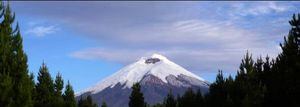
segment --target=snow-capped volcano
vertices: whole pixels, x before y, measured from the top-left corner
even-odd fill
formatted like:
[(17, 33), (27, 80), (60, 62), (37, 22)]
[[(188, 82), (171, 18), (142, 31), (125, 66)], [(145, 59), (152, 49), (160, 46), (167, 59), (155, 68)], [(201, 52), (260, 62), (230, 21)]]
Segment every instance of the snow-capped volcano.
[[(162, 97), (166, 94), (168, 90), (172, 89), (175, 94), (181, 94), (186, 88), (191, 87), (197, 88), (202, 88), (203, 91), (207, 91), (208, 87), (208, 83), (202, 78), (188, 71), (182, 67), (169, 60), (165, 57), (158, 54), (154, 54), (150, 57), (142, 57), (137, 61), (119, 70), (119, 71), (96, 84), (96, 85), (89, 88), (77, 94), (78, 97), (82, 95), (91, 94), (96, 101), (100, 100), (104, 100), (109, 103), (107, 104), (116, 107), (121, 106), (117, 104), (115, 100), (114, 103), (109, 104), (110, 101), (105, 100), (112, 100), (114, 98), (107, 98), (107, 94), (104, 92), (110, 92), (111, 90), (118, 91), (118, 93), (124, 94), (125, 98), (124, 97), (124, 103), (128, 102), (128, 98), (132, 85), (137, 82), (140, 82), (145, 95), (145, 100), (153, 96), (146, 96), (150, 92), (145, 92), (146, 90), (151, 91), (162, 91), (160, 92), (155, 92), (159, 94), (154, 96)], [(154, 104), (160, 101), (152, 101)], [(157, 86), (161, 86), (153, 89), (152, 88)], [(163, 90), (156, 90), (160, 88)], [(156, 99), (162, 99), (161, 97)], [(99, 105), (100, 103), (103, 101), (99, 101)], [(121, 93), (124, 91), (125, 93)], [(120, 99), (116, 100), (119, 101)], [(150, 93), (153, 94), (153, 92)]]

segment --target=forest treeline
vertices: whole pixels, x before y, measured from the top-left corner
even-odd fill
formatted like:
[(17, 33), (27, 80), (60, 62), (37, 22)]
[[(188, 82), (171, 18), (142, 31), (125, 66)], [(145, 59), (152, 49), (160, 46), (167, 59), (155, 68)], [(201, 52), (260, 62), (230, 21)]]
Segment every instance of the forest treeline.
[[(271, 59), (267, 56), (264, 58), (260, 57), (256, 59), (253, 59), (251, 54), (247, 52), (242, 61), (235, 77), (224, 77), (221, 70), (220, 70), (215, 82), (210, 85), (209, 92), (203, 95), (200, 90), (195, 90), (189, 89), (181, 96), (178, 95), (174, 96), (171, 91), (161, 104), (151, 105), (154, 107), (274, 107), (278, 106), (293, 107), (300, 107), (300, 47), (300, 14), (294, 15), (290, 21), (291, 28), (288, 34), (284, 39), (284, 43), (280, 44), (282, 51), (276, 58)], [(57, 74), (55, 78), (52, 78), (45, 63), (42, 63), (35, 82), (34, 75), (28, 71), (27, 56), (23, 49), (22, 39), (18, 23), (15, 23), (15, 15), (11, 10), (9, 5), (5, 5), (0, 1), (0, 17), (1, 21), (0, 26), (0, 107), (98, 107), (92, 100), (91, 96), (87, 96), (86, 98), (82, 98), (76, 101), (73, 89), (69, 81), (65, 84), (61, 74)], [(138, 83), (133, 85), (129, 103), (129, 107), (145, 107), (150, 106), (144, 100), (143, 94), (141, 91), (141, 87)], [(104, 101), (101, 107), (108, 107)]]

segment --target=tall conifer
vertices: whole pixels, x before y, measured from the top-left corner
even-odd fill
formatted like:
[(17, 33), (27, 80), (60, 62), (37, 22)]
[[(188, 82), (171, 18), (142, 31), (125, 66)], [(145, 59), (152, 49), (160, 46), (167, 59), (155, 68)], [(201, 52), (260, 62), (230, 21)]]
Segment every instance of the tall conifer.
[[(10, 98), (6, 98), (9, 100), (11, 99), (14, 102), (10, 105), (12, 106), (16, 106), (29, 107), (33, 106), (31, 93), (33, 88), (32, 82), (31, 80), (28, 72), (27, 57), (23, 50), (22, 39), (19, 28), (17, 23), (15, 29), (13, 29), (13, 25), (15, 18), (15, 14), (11, 12), (11, 10), (9, 5), (8, 3), (5, 8), (1, 0), (0, 13), (0, 17), (3, 19), (0, 26), (0, 68), (0, 72), (1, 76), (5, 76), (1, 79), (7, 78), (7, 80), (2, 80), (0, 81), (4, 81), (6, 85), (10, 84), (12, 86), (5, 86), (11, 88)], [(5, 87), (4, 90), (6, 90)]]
[(176, 103), (177, 103), (173, 95), (171, 89), (164, 100), (164, 106), (167, 107), (176, 107)]
[(129, 103), (129, 107), (144, 107), (148, 104), (145, 103), (143, 93), (141, 91), (141, 87), (139, 83), (135, 83), (132, 87), (132, 91), (130, 96), (129, 99), (130, 99)]
[(78, 102), (78, 107), (97, 107), (97, 104), (94, 103), (91, 96), (89, 95), (84, 99), (83, 100), (82, 96)]
[(35, 106), (38, 107), (53, 107), (54, 97), (54, 86), (53, 81), (47, 67), (44, 62), (40, 68), (37, 79), (38, 80), (36, 86)]
[(62, 77), (60, 73), (59, 72), (56, 76), (54, 84), (54, 96), (55, 102), (54, 100), (55, 106), (56, 107), (63, 107), (64, 105), (64, 100), (62, 96), (62, 91), (64, 87), (64, 83)]
[(76, 107), (76, 103), (75, 96), (73, 89), (69, 81), (68, 82), (66, 86), (65, 91), (63, 95), (64, 101), (65, 102), (64, 107)]

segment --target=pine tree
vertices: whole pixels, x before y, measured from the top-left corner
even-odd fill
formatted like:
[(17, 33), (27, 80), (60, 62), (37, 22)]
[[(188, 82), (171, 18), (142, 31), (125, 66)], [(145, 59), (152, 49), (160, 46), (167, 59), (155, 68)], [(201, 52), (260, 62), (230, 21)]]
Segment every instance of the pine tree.
[(107, 107), (107, 104), (104, 102), (103, 101), (101, 107)]
[(171, 89), (167, 95), (167, 96), (164, 100), (164, 106), (167, 107), (176, 107), (176, 103), (177, 103), (173, 95)]
[(12, 81), (11, 77), (7, 74), (4, 74), (0, 73), (0, 107), (8, 107), (12, 105), (13, 101), (11, 96), (12, 94)]
[(157, 104), (155, 104), (151, 107), (164, 107), (164, 105), (159, 103)]
[[(28, 72), (27, 57), (23, 50), (22, 41), (21, 35), (19, 29), (16, 34), (16, 35), (13, 36), (14, 52), (15, 57), (13, 57), (14, 63), (13, 62), (14, 80), (14, 91), (15, 95), (14, 97), (15, 101), (14, 102), (14, 106), (18, 106), (29, 107), (33, 106), (31, 92), (33, 88), (32, 82), (30, 78), (30, 76)], [(18, 25), (17, 23), (17, 27), (18, 29)]]
[(47, 67), (44, 62), (40, 68), (37, 79), (38, 81), (36, 85), (36, 89), (35, 104), (36, 107), (53, 107), (54, 98), (53, 100), (54, 94), (54, 86), (53, 81)]
[(78, 100), (77, 107), (84, 107), (84, 100), (81, 95), (81, 98)]
[(204, 107), (205, 106), (205, 102), (202, 94), (200, 89), (198, 89), (196, 93), (196, 107)]
[(220, 69), (216, 78), (216, 81), (210, 85), (209, 92), (210, 92), (208, 96), (207, 95), (208, 99), (208, 105), (211, 107), (224, 107), (226, 104), (227, 94), (225, 88), (225, 80), (223, 74), (221, 70)]
[[(12, 92), (13, 86), (13, 81), (10, 74), (11, 70), (11, 66), (10, 63), (12, 62), (11, 58), (12, 54), (10, 50), (11, 50), (10, 41), (10, 36), (7, 32), (8, 29), (12, 27), (6, 25), (9, 25), (5, 23), (7, 23), (7, 19), (3, 18), (5, 19), (1, 22), (0, 31), (0, 70), (0, 92), (1, 92), (0, 95), (1, 99), (0, 100), (0, 106), (3, 107), (7, 106), (12, 104), (12, 100), (13, 100), (11, 96), (13, 91)], [(1, 0), (0, 9), (0, 16), (2, 19), (5, 13), (6, 13), (5, 8), (2, 1)]]
[[(13, 86), (13, 81), (10, 74), (11, 65), (10, 64), (11, 62), (10, 57), (11, 59), (10, 43), (9, 44), (10, 39), (10, 35), (7, 35), (7, 31), (6, 31), (9, 27), (8, 25), (3, 22), (7, 22), (7, 20), (3, 20), (1, 23), (0, 30), (0, 68), (0, 106), (3, 107), (11, 106), (13, 100), (11, 96), (13, 91), (12, 92)], [(2, 1), (0, 3), (0, 18), (3, 18), (5, 12), (5, 8)]]
[(64, 87), (64, 85), (62, 77), (60, 73), (59, 72), (56, 76), (54, 86), (54, 99), (55, 107), (63, 107), (64, 105), (64, 100), (62, 96), (62, 91)]
[(72, 87), (69, 81), (67, 82), (69, 83), (67, 83), (65, 91), (63, 95), (64, 101), (65, 102), (64, 107), (76, 107), (76, 102), (74, 92)]
[(130, 96), (129, 99), (130, 99), (129, 103), (129, 107), (145, 107), (146, 105), (145, 101), (144, 100), (143, 93), (141, 91), (141, 87), (139, 83), (135, 83), (132, 87), (132, 91)]
[[(272, 78), (269, 78), (270, 83), (267, 83), (267, 88), (268, 92), (267, 97), (268, 105), (266, 106), (274, 106), (282, 104), (285, 104), (285, 106), (299, 106), (300, 90), (300, 82), (299, 78), (300, 74), (300, 18), (300, 14), (296, 15), (294, 13), (292, 20), (288, 22), (291, 24), (291, 29), (287, 37), (284, 37), (284, 43), (280, 45), (282, 50), (282, 54), (281, 52), (276, 59), (275, 63), (273, 64), (271, 69), (272, 73)], [(282, 85), (277, 85), (280, 84)], [(276, 103), (271, 103), (274, 102)]]
[(264, 63), (261, 57), (259, 57), (256, 61), (256, 62), (252, 59), (252, 55), (249, 54), (249, 52), (247, 52), (240, 66), (240, 68), (237, 75), (236, 76), (236, 80), (234, 81), (235, 91), (238, 92), (233, 95), (229, 95), (232, 97), (235, 104), (235, 106), (248, 106), (250, 107), (255, 106), (257, 107), (262, 106), (263, 101), (262, 103), (263, 99), (265, 93), (263, 89), (264, 89), (265, 85), (263, 83), (262, 79), (263, 71), (263, 67)]
[[(15, 16), (15, 14), (11, 12), (9, 5), (4, 6), (2, 0), (1, 2), (0, 11), (0, 15), (1, 19), (3, 16), (3, 21), (1, 22), (0, 29), (0, 66), (1, 70), (0, 71), (1, 75), (8, 79), (9, 78), (10, 83), (8, 83), (12, 86), (7, 86), (14, 92), (10, 93), (10, 98), (6, 98), (9, 100), (11, 99), (14, 102), (10, 105), (12, 106), (16, 106), (29, 107), (33, 106), (32, 98), (31, 94), (33, 87), (32, 82), (28, 73), (27, 57), (23, 50), (22, 41), (22, 39), (19, 28), (17, 23), (15, 29), (12, 28), (14, 22)], [(7, 80), (0, 80), (7, 82), (4, 84), (8, 84)]]
[(84, 99), (83, 100), (82, 96), (78, 102), (78, 107), (97, 107), (97, 104), (94, 103), (91, 96), (89, 95)]
[(33, 87), (31, 91), (31, 94), (32, 98), (31, 96), (32, 100), (32, 105), (35, 106), (35, 101), (36, 103), (35, 98), (36, 94), (37, 96), (36, 91), (35, 83), (34, 76), (34, 75), (35, 74), (31, 73), (30, 74), (31, 85), (30, 83), (31, 87)]

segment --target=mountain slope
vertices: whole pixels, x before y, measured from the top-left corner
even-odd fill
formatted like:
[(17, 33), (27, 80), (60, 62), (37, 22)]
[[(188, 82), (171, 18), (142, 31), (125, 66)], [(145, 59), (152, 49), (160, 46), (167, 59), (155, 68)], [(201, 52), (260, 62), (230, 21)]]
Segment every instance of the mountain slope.
[(174, 94), (182, 94), (187, 88), (191, 87), (195, 89), (200, 89), (205, 93), (208, 89), (208, 83), (202, 78), (188, 71), (182, 67), (172, 62), (165, 57), (158, 54), (154, 54), (150, 57), (144, 57), (136, 62), (129, 65), (123, 68), (114, 74), (105, 79), (94, 86), (87, 89), (77, 94), (78, 98), (86, 95), (91, 94), (94, 99), (99, 105), (104, 99), (108, 104), (109, 106), (116, 107), (121, 107), (127, 106), (129, 94), (130, 94), (132, 85), (137, 82), (141, 82), (140, 83), (142, 87), (142, 92), (144, 93), (146, 101), (151, 104), (161, 102), (170, 89), (171, 89)]

